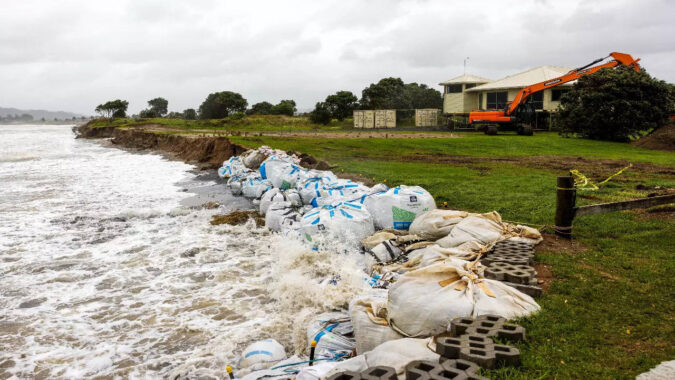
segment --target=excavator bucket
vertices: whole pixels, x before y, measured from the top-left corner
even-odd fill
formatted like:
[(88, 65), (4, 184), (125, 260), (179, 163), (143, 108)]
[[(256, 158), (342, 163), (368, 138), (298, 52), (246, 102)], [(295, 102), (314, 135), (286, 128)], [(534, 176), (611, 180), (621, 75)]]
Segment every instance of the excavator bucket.
[(631, 55), (623, 53), (615, 52), (611, 52), (610, 56), (620, 63), (627, 66), (632, 66), (635, 70), (639, 72), (641, 70), (637, 62), (641, 59), (639, 59), (635, 60)]

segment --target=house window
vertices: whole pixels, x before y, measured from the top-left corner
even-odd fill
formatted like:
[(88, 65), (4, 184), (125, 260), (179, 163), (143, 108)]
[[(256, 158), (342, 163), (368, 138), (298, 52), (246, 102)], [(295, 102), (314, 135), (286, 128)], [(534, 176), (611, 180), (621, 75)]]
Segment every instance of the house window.
[(483, 93), (479, 93), (478, 96), (478, 109), (483, 109)]
[(465, 85), (465, 90), (475, 87), (476, 87), (476, 84), (474, 83), (468, 83), (466, 84)]
[(564, 89), (553, 89), (552, 92), (552, 101), (560, 101), (560, 100), (562, 96), (563, 95), (569, 91), (570, 90)]
[(507, 92), (505, 91), (503, 92), (488, 92), (486, 95), (486, 102), (487, 100), (486, 109), (504, 109), (506, 105), (507, 99)]
[(462, 91), (462, 85), (460, 84), (455, 84), (453, 85), (445, 85), (446, 93), (461, 93)]
[(543, 91), (539, 91), (531, 95), (527, 100), (533, 105), (535, 110), (542, 110), (543, 108)]

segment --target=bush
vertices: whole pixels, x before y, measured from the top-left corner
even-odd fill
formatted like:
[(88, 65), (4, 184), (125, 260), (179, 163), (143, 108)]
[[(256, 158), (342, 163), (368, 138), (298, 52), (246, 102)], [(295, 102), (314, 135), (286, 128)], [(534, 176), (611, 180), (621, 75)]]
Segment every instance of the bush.
[(144, 109), (139, 112), (139, 117), (142, 118), (154, 118), (159, 117), (159, 116), (155, 110), (151, 109)]
[(219, 119), (227, 117), (230, 114), (236, 112), (244, 112), (248, 104), (245, 98), (243, 98), (241, 94), (229, 91), (223, 91), (209, 94), (205, 101), (200, 105), (199, 109), (200, 119)]
[(317, 102), (315, 108), (310, 115), (310, 121), (313, 123), (326, 125), (330, 123), (332, 117), (330, 108), (323, 102)]
[(195, 109), (190, 108), (183, 111), (183, 118), (186, 120), (195, 120), (197, 117), (197, 113)]
[(591, 139), (625, 142), (645, 131), (658, 129), (667, 122), (672, 104), (672, 94), (670, 85), (663, 81), (655, 79), (644, 71), (638, 72), (629, 67), (619, 67), (612, 69), (603, 69), (594, 74), (581, 77), (568, 93), (563, 95), (558, 111), (555, 116), (555, 123), (561, 130), (562, 135), (576, 134)]

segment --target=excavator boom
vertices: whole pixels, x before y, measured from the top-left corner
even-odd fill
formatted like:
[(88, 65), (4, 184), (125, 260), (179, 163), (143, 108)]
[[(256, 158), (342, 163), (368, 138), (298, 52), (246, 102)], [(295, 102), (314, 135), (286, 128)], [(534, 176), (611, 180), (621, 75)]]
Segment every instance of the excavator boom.
[[(612, 52), (607, 57), (596, 60), (582, 67), (573, 70), (561, 76), (525, 87), (519, 91), (511, 102), (507, 106), (505, 110), (474, 111), (469, 114), (469, 124), (480, 123), (494, 123), (492, 124), (507, 123), (517, 121), (513, 116), (518, 108), (533, 94), (577, 79), (582, 76), (592, 74), (604, 68), (615, 67), (621, 65), (633, 67), (637, 72), (641, 71), (638, 63), (639, 59), (633, 59), (633, 57), (625, 53)], [(592, 66), (610, 57), (614, 60), (596, 66)]]

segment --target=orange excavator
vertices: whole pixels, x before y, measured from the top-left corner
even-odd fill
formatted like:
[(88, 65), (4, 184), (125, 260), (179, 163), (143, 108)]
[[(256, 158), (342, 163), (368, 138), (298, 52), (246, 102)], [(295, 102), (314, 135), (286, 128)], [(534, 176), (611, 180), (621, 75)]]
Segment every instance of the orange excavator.
[[(535, 116), (534, 105), (527, 99), (531, 100), (530, 96), (541, 91), (578, 79), (582, 76), (592, 74), (604, 68), (609, 68), (623, 65), (632, 67), (639, 72), (640, 68), (638, 64), (639, 59), (635, 59), (630, 55), (616, 52), (612, 52), (606, 57), (598, 59), (582, 67), (573, 70), (561, 76), (528, 86), (520, 90), (512, 101), (507, 102), (504, 110), (486, 110), (472, 111), (469, 115), (469, 124), (483, 127), (486, 134), (496, 134), (499, 126), (508, 126), (515, 127), (518, 133), (522, 135), (533, 135), (532, 123)], [(614, 60), (595, 66), (594, 65), (610, 57)]]

